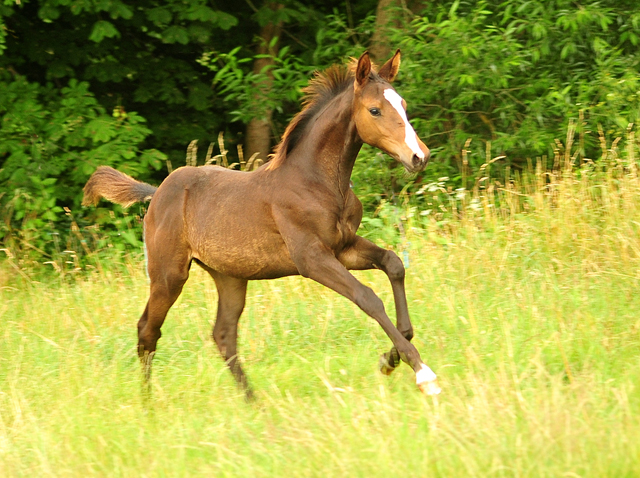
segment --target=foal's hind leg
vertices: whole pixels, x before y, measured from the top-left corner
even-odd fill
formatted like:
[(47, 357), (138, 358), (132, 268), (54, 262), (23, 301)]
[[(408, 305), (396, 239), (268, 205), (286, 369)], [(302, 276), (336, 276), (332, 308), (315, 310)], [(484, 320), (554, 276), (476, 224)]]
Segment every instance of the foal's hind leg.
[(223, 358), (226, 362), (238, 384), (245, 390), (247, 400), (253, 399), (253, 394), (238, 360), (237, 353), (237, 329), (240, 316), (244, 308), (247, 285), (247, 280), (239, 279), (224, 275), (203, 266), (213, 278), (216, 284), (219, 297), (217, 315), (212, 334), (214, 340)]
[(164, 258), (160, 260), (150, 255), (149, 260), (150, 295), (145, 309), (138, 323), (138, 352), (143, 368), (145, 380), (149, 381), (151, 370), (151, 362), (156, 350), (157, 342), (161, 335), (161, 327), (169, 310), (180, 294), (189, 274), (190, 259), (186, 251), (177, 253), (168, 259)]
[[(357, 236), (356, 240), (352, 246), (344, 251), (338, 258), (347, 269), (354, 270), (367, 270), (376, 268), (385, 272), (391, 283), (396, 311), (397, 323), (397, 329), (409, 342), (413, 337), (413, 328), (409, 316), (404, 283), (405, 275), (404, 265), (398, 256), (392, 251), (381, 248), (366, 239)], [(383, 374), (389, 375), (401, 362), (400, 354), (394, 345), (389, 352), (382, 355), (380, 359), (380, 368)]]

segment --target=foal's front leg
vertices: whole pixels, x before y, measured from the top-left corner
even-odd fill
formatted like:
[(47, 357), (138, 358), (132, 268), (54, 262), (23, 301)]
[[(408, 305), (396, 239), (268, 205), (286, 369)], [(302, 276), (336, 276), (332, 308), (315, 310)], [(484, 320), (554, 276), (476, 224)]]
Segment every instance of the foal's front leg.
[[(301, 275), (312, 279), (334, 290), (352, 301), (366, 313), (377, 321), (391, 340), (400, 358), (411, 366), (416, 374), (416, 382), (422, 391), (431, 395), (441, 393), (435, 374), (422, 360), (418, 351), (393, 324), (387, 315), (382, 302), (371, 289), (360, 283), (330, 251), (316, 241), (310, 240), (290, 246), (291, 256)], [(404, 304), (406, 310), (406, 298)]]
[[(409, 315), (404, 283), (405, 275), (404, 265), (398, 256), (392, 251), (381, 248), (370, 241), (357, 235), (355, 242), (338, 256), (339, 261), (349, 270), (361, 270), (380, 269), (387, 275), (391, 283), (396, 311), (397, 327), (400, 332), (407, 340), (411, 341), (413, 334), (413, 329)], [(381, 372), (389, 376), (400, 363), (400, 356), (396, 347), (392, 347), (391, 351), (381, 356), (380, 366)]]

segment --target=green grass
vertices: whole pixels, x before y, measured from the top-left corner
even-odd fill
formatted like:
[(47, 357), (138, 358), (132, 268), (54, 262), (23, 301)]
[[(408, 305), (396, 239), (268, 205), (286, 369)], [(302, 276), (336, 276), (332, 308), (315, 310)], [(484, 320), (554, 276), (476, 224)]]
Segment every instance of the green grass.
[[(408, 229), (411, 263), (407, 276), (407, 293), (416, 333), (414, 341), (426, 362), (437, 372), (443, 392), (437, 399), (420, 395), (413, 372), (404, 364), (389, 378), (377, 373), (377, 357), (391, 346), (379, 327), (352, 304), (330, 291), (301, 278), (251, 283), (240, 333), (240, 356), (259, 400), (247, 405), (209, 339), (217, 294), (210, 278), (195, 266), (182, 296), (168, 315), (154, 365), (152, 399), (144, 401), (135, 348), (135, 323), (145, 304), (147, 284), (142, 263), (133, 263), (132, 273), (99, 272), (70, 283), (55, 278), (46, 283), (13, 281), (9, 264), (0, 271), (0, 363), (0, 476), (259, 476), (624, 477), (640, 476), (640, 183), (635, 173), (593, 181), (577, 175), (535, 187), (524, 182), (517, 191), (477, 192), (483, 208), (462, 218), (427, 222), (426, 227)], [(382, 297), (390, 314), (394, 311), (390, 286), (381, 271), (356, 274)]]

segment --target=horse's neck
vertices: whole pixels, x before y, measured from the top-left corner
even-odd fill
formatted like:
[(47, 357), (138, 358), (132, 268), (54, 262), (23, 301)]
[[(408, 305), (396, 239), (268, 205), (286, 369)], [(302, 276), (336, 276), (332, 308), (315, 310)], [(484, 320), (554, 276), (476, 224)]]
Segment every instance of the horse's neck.
[(303, 164), (306, 170), (312, 172), (315, 180), (320, 180), (340, 189), (342, 195), (346, 194), (349, 187), (350, 178), (357, 155), (362, 145), (352, 118), (353, 91), (348, 91), (332, 99), (314, 120), (313, 125), (310, 129), (304, 145), (300, 149), (300, 157), (296, 160)]

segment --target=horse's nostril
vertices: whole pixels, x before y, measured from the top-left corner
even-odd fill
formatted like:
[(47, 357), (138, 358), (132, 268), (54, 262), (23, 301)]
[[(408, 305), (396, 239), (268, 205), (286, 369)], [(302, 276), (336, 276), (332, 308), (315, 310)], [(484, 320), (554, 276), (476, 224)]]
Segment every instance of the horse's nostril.
[(417, 154), (413, 154), (412, 159), (412, 163), (414, 167), (417, 167), (421, 165), (422, 161), (418, 156)]

